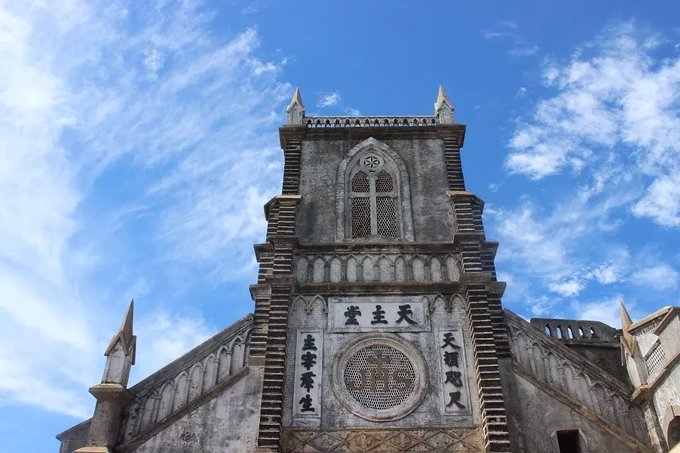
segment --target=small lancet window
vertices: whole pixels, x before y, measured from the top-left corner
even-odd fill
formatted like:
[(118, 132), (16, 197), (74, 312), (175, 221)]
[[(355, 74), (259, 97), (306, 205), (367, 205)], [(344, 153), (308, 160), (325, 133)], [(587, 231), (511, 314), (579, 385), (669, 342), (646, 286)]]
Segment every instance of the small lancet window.
[(369, 153), (359, 160), (351, 178), (350, 207), (350, 218), (352, 238), (360, 238), (379, 237), (391, 239), (399, 237), (400, 233), (398, 225), (398, 194), (394, 177), (386, 167), (383, 159), (373, 154)]

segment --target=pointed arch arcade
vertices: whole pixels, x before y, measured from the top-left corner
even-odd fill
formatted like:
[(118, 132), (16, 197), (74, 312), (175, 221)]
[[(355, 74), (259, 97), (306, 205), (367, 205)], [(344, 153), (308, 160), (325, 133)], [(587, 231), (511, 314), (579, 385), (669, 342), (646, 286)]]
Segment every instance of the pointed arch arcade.
[(385, 144), (373, 138), (368, 138), (350, 150), (339, 166), (336, 204), (337, 216), (336, 236), (338, 240), (354, 239), (359, 240), (414, 240), (412, 223), (409, 179), (406, 167), (399, 155)]

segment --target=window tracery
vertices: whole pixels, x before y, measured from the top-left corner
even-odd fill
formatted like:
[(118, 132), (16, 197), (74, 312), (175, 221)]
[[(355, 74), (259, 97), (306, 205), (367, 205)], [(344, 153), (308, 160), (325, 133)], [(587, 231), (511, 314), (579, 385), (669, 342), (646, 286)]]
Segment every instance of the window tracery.
[(400, 155), (384, 143), (370, 136), (349, 150), (338, 166), (336, 196), (336, 239), (341, 240), (401, 240), (410, 241), (414, 240), (409, 177), (406, 166)]
[(400, 237), (400, 230), (398, 226), (398, 200), (399, 196), (392, 171), (381, 157), (369, 152), (358, 160), (351, 172), (350, 184), (351, 190), (349, 194), (351, 234), (353, 238), (379, 237), (392, 239)]

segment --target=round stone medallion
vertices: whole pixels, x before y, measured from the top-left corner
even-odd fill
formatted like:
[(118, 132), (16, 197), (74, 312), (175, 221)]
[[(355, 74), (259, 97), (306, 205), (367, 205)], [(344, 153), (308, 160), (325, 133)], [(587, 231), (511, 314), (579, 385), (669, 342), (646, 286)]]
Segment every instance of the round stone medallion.
[(426, 373), (424, 360), (416, 349), (395, 335), (384, 334), (365, 335), (350, 343), (339, 351), (334, 362), (334, 390), (339, 401), (353, 413), (363, 418), (376, 421), (396, 420), (403, 417), (415, 409), (424, 396), (426, 388)]

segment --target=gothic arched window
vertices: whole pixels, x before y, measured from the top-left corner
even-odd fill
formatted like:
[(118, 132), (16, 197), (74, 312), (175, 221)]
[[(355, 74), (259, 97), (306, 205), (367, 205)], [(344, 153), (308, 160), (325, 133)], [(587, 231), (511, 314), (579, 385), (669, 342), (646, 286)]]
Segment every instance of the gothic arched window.
[(399, 225), (399, 194), (395, 174), (380, 156), (369, 152), (358, 159), (350, 174), (349, 206), (351, 238), (368, 238), (372, 237), (392, 239), (401, 237)]

